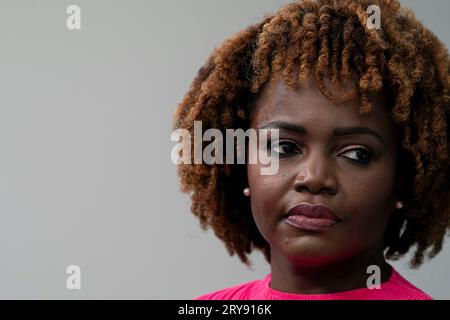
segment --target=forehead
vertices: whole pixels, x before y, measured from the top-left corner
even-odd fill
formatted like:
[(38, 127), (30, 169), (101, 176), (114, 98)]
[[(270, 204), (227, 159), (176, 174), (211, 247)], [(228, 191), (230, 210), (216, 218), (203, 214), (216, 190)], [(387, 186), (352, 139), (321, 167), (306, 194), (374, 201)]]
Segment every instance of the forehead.
[(298, 89), (292, 89), (287, 86), (282, 79), (276, 78), (272, 78), (262, 91), (259, 97), (255, 102), (251, 117), (251, 127), (258, 127), (269, 122), (278, 121), (301, 124), (307, 127), (326, 129), (332, 130), (337, 127), (358, 126), (365, 126), (376, 130), (384, 135), (387, 139), (393, 138), (394, 132), (394, 126), (390, 112), (389, 102), (386, 96), (382, 94), (371, 96), (371, 101), (373, 104), (373, 111), (369, 114), (362, 115), (357, 112), (358, 103), (357, 99), (341, 104), (336, 104), (323, 96), (314, 81), (310, 80), (307, 84)]

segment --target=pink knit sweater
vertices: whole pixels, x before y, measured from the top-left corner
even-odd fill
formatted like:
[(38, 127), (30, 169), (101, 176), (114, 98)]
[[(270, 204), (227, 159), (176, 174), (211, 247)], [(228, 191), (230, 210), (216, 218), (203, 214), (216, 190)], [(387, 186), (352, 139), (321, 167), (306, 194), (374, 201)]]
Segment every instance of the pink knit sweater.
[(256, 280), (228, 288), (199, 296), (194, 300), (432, 300), (432, 298), (424, 292), (413, 285), (405, 279), (393, 268), (390, 279), (386, 282), (382, 283), (380, 289), (372, 289), (364, 288), (341, 292), (322, 294), (299, 294), (283, 292), (275, 290), (270, 287), (271, 276), (270, 272), (263, 280)]

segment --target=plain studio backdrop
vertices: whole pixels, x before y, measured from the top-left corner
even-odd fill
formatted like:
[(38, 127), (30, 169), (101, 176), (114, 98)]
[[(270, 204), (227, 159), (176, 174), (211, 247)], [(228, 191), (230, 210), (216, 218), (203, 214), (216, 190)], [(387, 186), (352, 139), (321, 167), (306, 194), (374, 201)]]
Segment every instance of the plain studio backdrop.
[[(290, 1), (258, 0), (120, 1), (0, 0), (0, 252), (0, 299), (190, 299), (202, 294), (263, 277), (269, 272), (269, 266), (258, 251), (252, 255), (253, 268), (249, 269), (235, 257), (229, 257), (225, 247), (211, 232), (203, 232), (190, 210), (189, 196), (180, 192), (175, 166), (169, 157), (174, 144), (170, 139), (173, 112), (185, 94), (193, 78), (212, 50), (226, 38)], [(450, 244), (448, 238), (441, 254), (417, 270), (409, 270), (406, 259), (392, 263), (406, 278), (435, 298), (450, 298), (449, 274)], [(450, 2), (446, 0), (403, 0), (446, 44), (450, 45)], [(66, 27), (67, 7), (74, 4), (81, 8), (81, 30), (70, 30)], [(81, 269), (81, 290), (68, 290), (66, 267), (77, 264)]]

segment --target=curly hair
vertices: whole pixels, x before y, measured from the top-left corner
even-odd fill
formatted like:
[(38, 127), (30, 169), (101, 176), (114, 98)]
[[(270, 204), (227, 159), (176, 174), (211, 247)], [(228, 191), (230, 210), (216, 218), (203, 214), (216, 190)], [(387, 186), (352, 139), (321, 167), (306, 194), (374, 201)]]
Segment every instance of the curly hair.
[[(356, 98), (358, 102), (357, 112), (363, 114), (372, 112), (371, 94), (383, 91), (389, 95), (391, 115), (400, 129), (399, 159), (401, 174), (407, 181), (399, 192), (404, 205), (401, 214), (392, 215), (385, 231), (383, 248), (386, 259), (396, 260), (406, 254), (412, 247), (417, 246), (409, 266), (416, 268), (422, 265), (426, 252), (430, 260), (441, 251), (450, 223), (449, 127), (450, 101), (449, 91), (450, 77), (449, 54), (444, 44), (417, 20), (413, 12), (394, 0), (301, 0), (283, 6), (275, 13), (265, 15), (260, 22), (234, 34), (215, 48), (197, 74), (185, 96), (174, 113), (173, 127), (186, 129), (193, 134), (194, 121), (202, 121), (203, 129), (215, 128), (224, 133), (226, 129), (249, 129), (249, 119), (255, 100), (273, 74), (278, 73), (290, 88), (301, 87), (309, 77), (313, 77), (322, 94), (337, 104)], [(270, 246), (258, 230), (252, 216), (250, 202), (241, 192), (247, 185), (246, 165), (214, 164), (178, 164), (182, 192), (189, 193), (192, 201), (191, 212), (199, 218), (202, 229), (212, 228), (216, 236), (224, 242), (231, 257), (236, 254), (244, 264), (250, 265), (248, 255), (255, 249), (260, 250), (270, 264)], [(371, 5), (378, 5), (382, 13), (381, 28), (369, 28), (367, 8)], [(353, 90), (343, 90), (343, 80), (354, 84)], [(329, 76), (332, 91), (323, 80)]]

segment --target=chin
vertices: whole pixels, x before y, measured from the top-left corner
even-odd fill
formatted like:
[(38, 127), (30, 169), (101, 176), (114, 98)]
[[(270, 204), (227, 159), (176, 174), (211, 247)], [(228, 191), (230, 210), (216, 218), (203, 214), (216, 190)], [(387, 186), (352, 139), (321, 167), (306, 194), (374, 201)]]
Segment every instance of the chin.
[(345, 258), (345, 248), (337, 248), (332, 246), (332, 243), (321, 241), (317, 241), (317, 239), (304, 239), (286, 239), (282, 245), (281, 252), (291, 260), (300, 263), (307, 265), (321, 265), (330, 263)]

